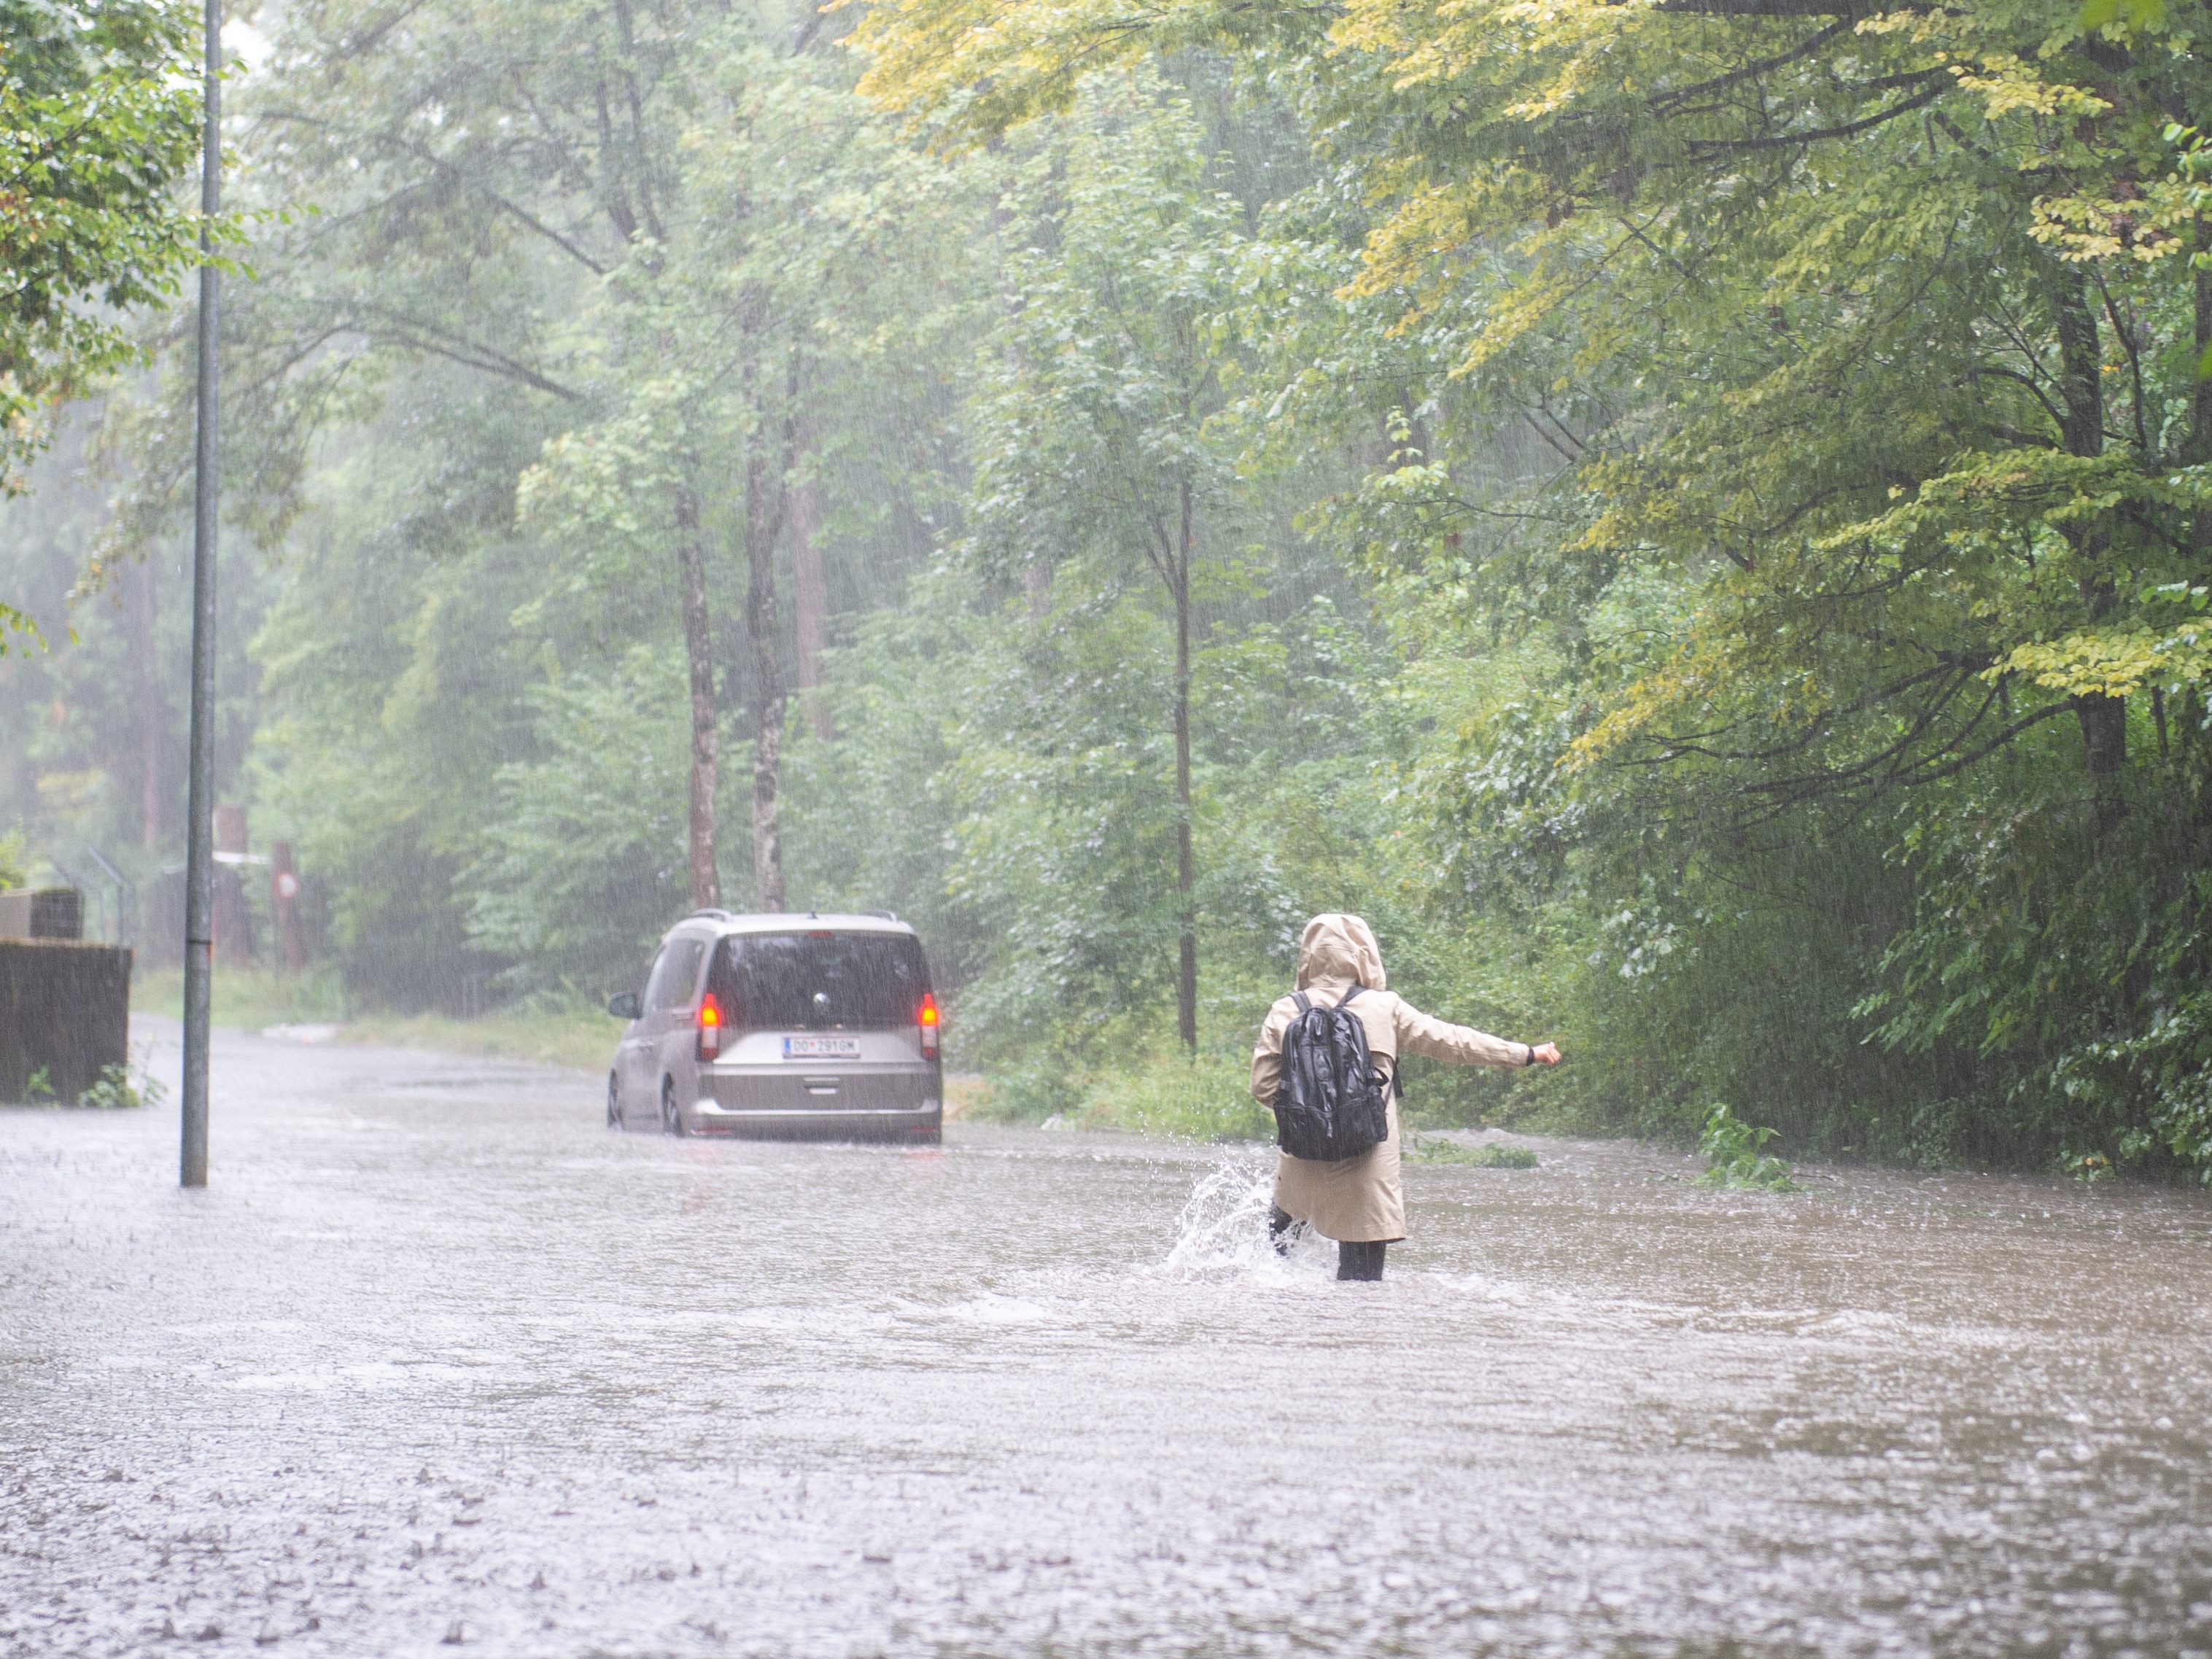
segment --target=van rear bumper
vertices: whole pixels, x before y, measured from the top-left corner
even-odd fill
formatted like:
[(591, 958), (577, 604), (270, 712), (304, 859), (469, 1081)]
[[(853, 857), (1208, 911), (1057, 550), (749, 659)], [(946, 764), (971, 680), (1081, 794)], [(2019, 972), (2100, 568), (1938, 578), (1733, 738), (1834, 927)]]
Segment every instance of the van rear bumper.
[(810, 1109), (765, 1108), (728, 1108), (702, 1098), (696, 1106), (690, 1126), (695, 1133), (758, 1139), (934, 1139), (941, 1133), (942, 1105), (935, 1101), (916, 1109)]
[(793, 1061), (767, 1065), (725, 1062), (702, 1069), (690, 1125), (697, 1133), (761, 1138), (935, 1139), (942, 1124), (942, 1073), (939, 1064), (918, 1060), (902, 1061)]
[(942, 1098), (941, 1070), (935, 1063), (916, 1060), (901, 1062), (796, 1061), (771, 1066), (719, 1064), (701, 1068), (697, 1092), (702, 1105), (749, 1116), (789, 1115), (833, 1116), (937, 1111)]

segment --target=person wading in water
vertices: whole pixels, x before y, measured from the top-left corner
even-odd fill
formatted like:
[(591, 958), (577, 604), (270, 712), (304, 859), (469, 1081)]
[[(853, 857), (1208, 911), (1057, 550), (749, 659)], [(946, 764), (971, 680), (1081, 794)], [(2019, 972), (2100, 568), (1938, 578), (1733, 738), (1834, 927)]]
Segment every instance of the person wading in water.
[(1461, 1064), (1510, 1066), (1559, 1063), (1557, 1046), (1511, 1042), (1426, 1016), (1389, 990), (1374, 933), (1358, 916), (1331, 913), (1313, 917), (1303, 932), (1295, 992), (1275, 1001), (1264, 1022), (1253, 1058), (1250, 1090), (1270, 1110), (1277, 1107), (1285, 1032), (1308, 1008), (1343, 1006), (1358, 1018), (1372, 1061), (1383, 1079), (1388, 1136), (1358, 1156), (1325, 1161), (1279, 1154), (1271, 1229), (1279, 1249), (1286, 1248), (1291, 1229), (1302, 1224), (1339, 1243), (1339, 1279), (1380, 1280), (1386, 1246), (1406, 1237), (1401, 1176), (1401, 1132), (1396, 1103), (1399, 1055), (1403, 1051)]

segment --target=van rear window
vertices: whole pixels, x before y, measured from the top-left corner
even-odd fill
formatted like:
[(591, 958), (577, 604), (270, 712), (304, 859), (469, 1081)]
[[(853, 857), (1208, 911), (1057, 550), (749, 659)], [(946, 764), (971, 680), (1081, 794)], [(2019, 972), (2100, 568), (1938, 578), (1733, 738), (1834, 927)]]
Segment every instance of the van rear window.
[(751, 1030), (844, 1030), (906, 1027), (916, 1024), (922, 997), (930, 988), (920, 943), (913, 936), (827, 933), (726, 936), (717, 952), (709, 983), (732, 1025)]

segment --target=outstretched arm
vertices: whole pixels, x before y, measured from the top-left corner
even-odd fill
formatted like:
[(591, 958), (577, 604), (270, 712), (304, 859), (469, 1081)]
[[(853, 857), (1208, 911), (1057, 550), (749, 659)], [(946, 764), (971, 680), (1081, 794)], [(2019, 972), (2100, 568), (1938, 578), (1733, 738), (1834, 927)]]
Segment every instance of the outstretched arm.
[(1535, 1045), (1508, 1041), (1471, 1028), (1453, 1024), (1424, 1013), (1401, 998), (1398, 1000), (1397, 1031), (1401, 1050), (1459, 1064), (1505, 1066), (1559, 1063), (1560, 1056), (1555, 1043)]

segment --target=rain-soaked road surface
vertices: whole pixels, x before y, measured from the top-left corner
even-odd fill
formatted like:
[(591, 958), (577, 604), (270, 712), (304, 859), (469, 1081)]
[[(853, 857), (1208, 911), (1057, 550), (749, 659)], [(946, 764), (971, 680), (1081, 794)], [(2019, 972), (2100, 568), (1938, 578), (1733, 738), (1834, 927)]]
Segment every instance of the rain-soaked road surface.
[(942, 1152), (686, 1142), (605, 1133), (590, 1078), (494, 1063), (219, 1035), (213, 1188), (175, 1191), (173, 1109), (0, 1112), (0, 1654), (156, 1653), (632, 1655), (2166, 1655), (2212, 1648), (2212, 1208), (2186, 1193), (2078, 1190), (2043, 1180), (1850, 1174), (1796, 1199), (1696, 1191), (1680, 1160), (1620, 1146), (1548, 1143), (1534, 1172), (1421, 1165), (1408, 1171), (1413, 1242), (1382, 1286), (1337, 1286), (1319, 1249), (1279, 1268), (1261, 1247), (1259, 1156), (1075, 1134), (954, 1127)]

